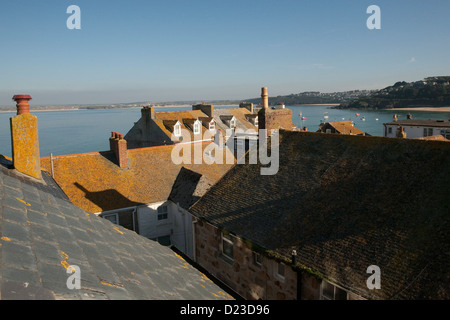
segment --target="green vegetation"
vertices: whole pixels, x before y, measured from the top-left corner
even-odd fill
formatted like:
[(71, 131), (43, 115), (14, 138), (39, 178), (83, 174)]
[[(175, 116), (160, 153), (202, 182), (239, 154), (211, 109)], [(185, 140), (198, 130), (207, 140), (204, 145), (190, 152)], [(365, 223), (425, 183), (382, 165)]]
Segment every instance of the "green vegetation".
[(396, 108), (419, 107), (437, 107), (450, 106), (450, 76), (439, 76), (435, 77), (428, 77), (421, 81), (409, 82), (402, 81), (394, 84), (367, 96), (357, 98), (347, 103), (343, 103), (335, 108), (342, 109), (379, 109)]
[[(310, 104), (335, 104), (344, 103), (352, 100), (359, 97), (368, 95), (374, 91), (364, 90), (354, 90), (352, 91), (337, 92), (327, 93), (323, 93), (315, 91), (303, 92), (295, 94), (284, 95), (284, 96), (269, 97), (269, 105), (276, 105), (279, 103), (283, 103), (287, 106)], [(261, 97), (246, 100), (246, 102), (250, 102), (258, 105), (261, 101)]]

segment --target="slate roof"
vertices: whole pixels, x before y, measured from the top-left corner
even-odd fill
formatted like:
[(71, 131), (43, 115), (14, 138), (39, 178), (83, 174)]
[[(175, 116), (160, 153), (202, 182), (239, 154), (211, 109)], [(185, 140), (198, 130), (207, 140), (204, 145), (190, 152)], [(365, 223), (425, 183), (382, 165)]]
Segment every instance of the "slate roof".
[(191, 170), (182, 167), (172, 187), (172, 189), (168, 199), (184, 208), (184, 209), (188, 210), (190, 206), (200, 199), (200, 197), (204, 195), (215, 182), (202, 175)]
[(361, 135), (365, 135), (365, 133), (359, 129), (355, 127), (354, 126), (352, 121), (337, 121), (335, 122), (330, 122), (324, 123), (322, 129), (320, 129), (316, 132), (325, 132), (328, 127), (329, 126), (335, 129), (337, 133), (344, 134)]
[[(279, 172), (275, 175), (260, 176), (260, 165), (236, 165), (196, 203), (189, 209), (194, 215), (241, 237), (266, 250), (269, 256), (280, 257), (289, 263), (293, 248), (297, 251), (298, 268), (327, 279), (365, 298), (372, 299), (450, 299), (450, 195), (448, 187), (450, 183), (450, 144), (438, 141), (431, 143), (419, 140), (296, 132), (280, 130)], [(369, 290), (365, 284), (369, 276), (366, 272), (369, 265), (378, 265), (381, 270), (381, 290)]]
[[(80, 209), (72, 204), (47, 173), (43, 172), (44, 183), (37, 182), (9, 168), (10, 163), (2, 156), (0, 168), (0, 299), (26, 300), (31, 299), (103, 299), (107, 300), (150, 299), (174, 300), (179, 299), (228, 299), (231, 298), (205, 276), (168, 248), (128, 230)], [(66, 285), (69, 275), (66, 271), (70, 264), (80, 268), (81, 288), (70, 290)]]
[(230, 129), (229, 125), (224, 123), (230, 120), (234, 116), (236, 120), (236, 128), (241, 129), (245, 131), (252, 128), (256, 132), (258, 132), (258, 127), (255, 126), (245, 117), (252, 114), (248, 109), (244, 108), (230, 108), (228, 109), (224, 108), (222, 109), (215, 109), (213, 113), (213, 117), (216, 123), (216, 128), (221, 129), (224, 136), (227, 129)]
[[(96, 213), (111, 210), (158, 202), (167, 200), (171, 192), (174, 183), (180, 171), (183, 166), (198, 173), (215, 182), (225, 174), (232, 166), (223, 159), (223, 164), (194, 164), (193, 156), (197, 145), (204, 149), (210, 142), (190, 144), (192, 157), (191, 164), (175, 164), (172, 160), (172, 151), (175, 145), (160, 146), (128, 150), (129, 167), (124, 170), (117, 165), (114, 153), (109, 151), (83, 154), (57, 156), (53, 156), (53, 171), (55, 180), (74, 204), (89, 212)], [(51, 172), (51, 162), (49, 157), (41, 157), (41, 165), (44, 170)]]
[(385, 125), (391, 125), (412, 126), (417, 126), (436, 127), (446, 127), (450, 128), (450, 120), (427, 120), (411, 119), (407, 119), (405, 120), (401, 120), (385, 123)]

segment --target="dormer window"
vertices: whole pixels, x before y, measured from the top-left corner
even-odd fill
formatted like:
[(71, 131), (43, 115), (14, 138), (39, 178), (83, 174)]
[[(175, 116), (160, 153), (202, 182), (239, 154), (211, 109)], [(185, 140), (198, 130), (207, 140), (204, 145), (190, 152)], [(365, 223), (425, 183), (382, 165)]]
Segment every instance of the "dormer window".
[(197, 120), (194, 124), (193, 127), (193, 133), (196, 134), (200, 134), (200, 130), (201, 122)]
[(174, 126), (174, 131), (173, 131), (175, 136), (178, 137), (182, 136), (181, 135), (181, 127), (180, 123), (176, 123)]
[(236, 127), (236, 119), (233, 117), (230, 121), (230, 128), (233, 129)]

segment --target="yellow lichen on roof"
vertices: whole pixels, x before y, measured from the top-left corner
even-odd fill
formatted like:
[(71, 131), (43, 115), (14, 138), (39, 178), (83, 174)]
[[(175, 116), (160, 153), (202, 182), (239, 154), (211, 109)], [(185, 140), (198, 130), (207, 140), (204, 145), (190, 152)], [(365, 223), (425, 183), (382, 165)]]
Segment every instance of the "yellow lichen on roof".
[[(169, 199), (171, 189), (182, 166), (201, 174), (214, 182), (221, 178), (234, 164), (226, 164), (225, 158), (222, 164), (192, 164), (181, 164), (177, 165), (173, 163), (171, 155), (175, 145), (163, 146), (128, 150), (129, 167), (124, 169), (119, 167), (115, 162), (114, 152), (105, 152), (53, 157), (53, 171), (55, 180), (74, 204), (89, 212), (93, 213), (157, 202)], [(44, 169), (51, 172), (50, 157), (42, 157), (41, 164)], [(202, 152), (209, 143), (197, 143), (190, 146), (192, 156), (194, 152), (194, 145), (201, 145)]]
[(353, 126), (353, 125), (352, 121), (337, 121), (335, 122), (329, 122), (330, 125), (336, 129), (339, 133), (346, 134), (350, 134), (350, 132), (354, 135), (364, 134), (364, 132), (357, 128)]
[[(191, 133), (191, 141), (194, 141), (194, 136), (191, 128), (188, 127), (185, 122), (194, 121), (200, 118), (204, 118), (206, 115), (200, 110), (187, 110), (185, 111), (157, 112), (154, 121), (163, 132), (169, 137), (171, 137), (173, 132), (173, 127), (179, 120), (181, 127), (181, 129), (185, 129)], [(203, 137), (206, 130), (203, 125), (201, 131)]]

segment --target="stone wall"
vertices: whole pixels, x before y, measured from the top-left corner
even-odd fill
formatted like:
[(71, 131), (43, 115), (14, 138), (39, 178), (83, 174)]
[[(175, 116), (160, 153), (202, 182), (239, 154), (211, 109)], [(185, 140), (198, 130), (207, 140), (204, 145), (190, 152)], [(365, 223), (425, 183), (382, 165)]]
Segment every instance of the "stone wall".
[(233, 242), (233, 261), (222, 254), (222, 232), (217, 228), (202, 220), (198, 220), (195, 225), (196, 251), (196, 259), (197, 263), (218, 279), (244, 298), (250, 300), (255, 300), (259, 299), (268, 300), (293, 300), (297, 299), (297, 273), (288, 265), (284, 265), (284, 277), (279, 276), (277, 272), (278, 262), (263, 255), (262, 260), (260, 265), (255, 264), (253, 258), (253, 252), (248, 244), (238, 237), (232, 236)]

